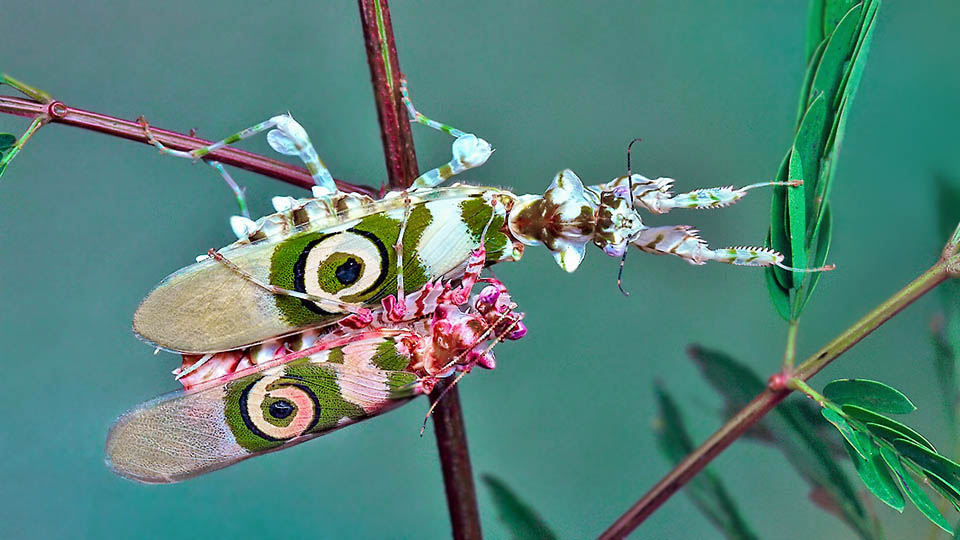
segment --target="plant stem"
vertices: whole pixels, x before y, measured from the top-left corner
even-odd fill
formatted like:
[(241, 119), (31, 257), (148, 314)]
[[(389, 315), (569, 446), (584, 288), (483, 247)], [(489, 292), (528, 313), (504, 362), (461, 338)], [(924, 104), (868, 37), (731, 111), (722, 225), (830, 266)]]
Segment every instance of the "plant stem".
[[(458, 391), (455, 386), (449, 389), (437, 405), (432, 417), (445, 485), (448, 506), (455, 539), (478, 540), (482, 537), (473, 476), (466, 438), (466, 433)], [(436, 387), (430, 396), (431, 404), (443, 393), (449, 383), (445, 381)]]
[[(408, 117), (399, 92), (401, 75), (387, 0), (358, 0), (368, 60), (381, 130), (390, 188), (405, 188), (419, 175)], [(482, 539), (478, 508), (461, 407), (457, 387), (452, 387), (443, 395), (447, 382), (435, 387), (430, 397), (432, 402), (443, 396), (437, 403), (433, 416), (434, 425), (454, 539)]]
[(796, 342), (798, 330), (798, 319), (791, 319), (788, 324), (788, 330), (785, 349), (781, 371), (783, 373), (789, 373), (793, 370), (796, 354)]
[(401, 189), (409, 186), (419, 173), (409, 120), (399, 92), (401, 75), (387, 0), (358, 0), (378, 117), (381, 128), (382, 143), (384, 147), (388, 181), (387, 186), (391, 189)]
[[(757, 422), (792, 392), (788, 385), (791, 374), (780, 373), (772, 376), (768, 387), (731, 418), (712, 435), (665, 476), (599, 537), (602, 539), (613, 539), (624, 538), (750, 427)], [(956, 252), (956, 245), (948, 244), (940, 261), (866, 315), (849, 328), (802, 363), (791, 375), (800, 381), (806, 381), (883, 324), (900, 311), (947, 279), (960, 265), (960, 257)]]
[[(9, 96), (0, 96), (0, 112), (28, 118), (45, 118), (47, 122), (64, 124), (150, 145), (142, 124), (98, 113), (70, 107), (59, 101), (41, 103), (28, 99)], [(240, 168), (310, 190), (314, 183), (309, 173), (303, 168), (228, 146), (218, 150), (205, 158)], [(172, 149), (188, 151), (211, 144), (211, 141), (151, 126), (150, 130), (157, 140)], [(358, 192), (373, 195), (377, 193), (374, 189), (337, 180), (338, 187), (344, 191)]]

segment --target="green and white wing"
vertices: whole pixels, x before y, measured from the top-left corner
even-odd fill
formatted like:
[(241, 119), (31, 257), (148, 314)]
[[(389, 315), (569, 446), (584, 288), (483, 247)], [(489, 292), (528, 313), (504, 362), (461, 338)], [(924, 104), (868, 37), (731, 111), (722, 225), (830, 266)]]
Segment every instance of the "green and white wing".
[(106, 463), (117, 474), (144, 483), (171, 483), (223, 468), (245, 459), (292, 446), (353, 423), (378, 415), (406, 402), (420, 392), (416, 376), (408, 372), (380, 369), (367, 361), (351, 362), (351, 358), (381, 359), (380, 363), (403, 363), (405, 359), (396, 355), (390, 340), (377, 339), (347, 345), (346, 352), (324, 351), (321, 362), (307, 358), (237, 379), (226, 384), (194, 392), (174, 392), (145, 403), (122, 415), (111, 429), (106, 442)]
[[(215, 260), (205, 260), (170, 275), (145, 298), (134, 315), (133, 327), (136, 334), (157, 347), (186, 354), (204, 354), (236, 349), (333, 322), (345, 316), (344, 311), (289, 296), (272, 294)], [(397, 289), (397, 260), (395, 246), (407, 211), (393, 199), (382, 202), (383, 211), (375, 211), (379, 206), (363, 207), (364, 215), (346, 215), (355, 219), (338, 221), (336, 225), (305, 229), (222, 250), (221, 255), (259, 281), (286, 289), (351, 304), (373, 307)], [(490, 225), (485, 241), (488, 261), (513, 260), (516, 256), (502, 231), (505, 211), (501, 205), (492, 206), (478, 188), (451, 188), (428, 191), (429, 197), (414, 198), (407, 215), (403, 239), (403, 280), (408, 292), (458, 269), (479, 244), (483, 229)]]

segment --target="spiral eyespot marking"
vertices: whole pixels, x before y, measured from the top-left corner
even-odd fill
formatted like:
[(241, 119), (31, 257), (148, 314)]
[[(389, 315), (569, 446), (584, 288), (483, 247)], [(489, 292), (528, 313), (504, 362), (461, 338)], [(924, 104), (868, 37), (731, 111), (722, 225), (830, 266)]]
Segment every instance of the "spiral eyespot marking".
[[(326, 235), (306, 245), (294, 265), (294, 288), (298, 291), (321, 297), (348, 302), (361, 301), (379, 289), (386, 279), (390, 269), (389, 251), (384, 243), (373, 233), (353, 228), (344, 231)], [(305, 300), (301, 302), (307, 309), (323, 315), (335, 313), (318, 307), (315, 303)]]
[(287, 441), (308, 432), (317, 424), (321, 409), (319, 401), (312, 389), (293, 378), (275, 375), (263, 377), (253, 382), (242, 391), (239, 402), (241, 416), (245, 425), (252, 433), (265, 440), (273, 442)]

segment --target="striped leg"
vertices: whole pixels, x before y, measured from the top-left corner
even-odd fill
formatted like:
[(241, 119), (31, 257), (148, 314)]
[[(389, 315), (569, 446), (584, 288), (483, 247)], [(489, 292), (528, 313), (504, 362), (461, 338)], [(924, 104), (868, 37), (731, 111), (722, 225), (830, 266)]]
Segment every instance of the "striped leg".
[(694, 265), (702, 265), (709, 261), (713, 261), (736, 265), (761, 267), (774, 265), (789, 271), (800, 272), (812, 272), (832, 270), (835, 266), (829, 265), (819, 268), (797, 269), (783, 265), (784, 255), (768, 248), (741, 246), (712, 250), (698, 235), (698, 231), (688, 226), (679, 225), (648, 228), (643, 230), (630, 242), (643, 251), (659, 255), (673, 255), (681, 258)]
[(297, 155), (303, 162), (315, 181), (314, 196), (320, 197), (337, 192), (337, 188), (331, 175), (317, 154), (304, 128), (288, 114), (277, 116), (233, 134), (222, 140), (191, 151), (180, 151), (169, 149), (153, 137), (145, 121), (142, 123), (147, 134), (148, 140), (164, 154), (194, 160), (199, 160), (221, 148), (265, 131), (273, 129), (267, 135), (268, 142), (275, 151), (287, 155)]
[(487, 161), (493, 150), (489, 143), (483, 139), (445, 124), (432, 120), (416, 110), (410, 99), (405, 78), (401, 78), (401, 94), (411, 122), (417, 122), (450, 135), (456, 138), (452, 146), (453, 158), (447, 164), (429, 171), (416, 178), (410, 187), (415, 188), (422, 188), (435, 187), (453, 176), (471, 168), (478, 167)]
[(738, 188), (732, 186), (698, 189), (686, 193), (676, 194), (671, 191), (674, 181), (670, 178), (659, 178), (652, 180), (634, 173), (630, 179), (626, 176), (619, 177), (605, 184), (591, 186), (591, 189), (601, 192), (607, 192), (625, 188), (629, 190), (632, 186), (634, 204), (656, 214), (664, 214), (675, 208), (700, 209), (722, 208), (734, 204), (746, 195), (747, 191), (760, 187), (773, 186), (786, 186), (795, 187), (803, 184), (799, 179), (786, 182), (761, 182)]

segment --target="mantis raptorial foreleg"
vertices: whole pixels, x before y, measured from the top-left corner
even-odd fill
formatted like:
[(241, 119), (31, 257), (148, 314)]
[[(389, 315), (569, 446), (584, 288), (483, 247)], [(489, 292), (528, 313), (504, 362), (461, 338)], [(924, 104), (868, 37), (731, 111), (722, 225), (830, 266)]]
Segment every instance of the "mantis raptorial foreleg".
[(589, 188), (599, 192), (606, 192), (622, 189), (632, 190), (634, 206), (642, 207), (655, 214), (664, 214), (675, 208), (698, 209), (709, 209), (726, 207), (735, 203), (745, 196), (749, 190), (761, 187), (774, 186), (798, 186), (803, 183), (798, 180), (783, 182), (765, 182), (752, 184), (739, 188), (731, 186), (695, 189), (689, 192), (677, 194), (671, 191), (674, 181), (670, 178), (649, 179), (639, 174), (634, 174), (630, 177), (626, 176), (619, 177), (605, 184), (596, 185)]
[[(223, 147), (268, 130), (272, 130), (267, 135), (268, 142), (275, 151), (287, 155), (296, 155), (302, 160), (316, 185), (313, 191), (315, 197), (321, 197), (336, 193), (338, 190), (330, 173), (316, 152), (304, 128), (288, 114), (276, 116), (231, 135), (222, 140), (191, 151), (179, 151), (168, 148), (153, 137), (146, 122), (141, 117), (141, 121), (149, 141), (164, 154), (196, 161)], [(219, 166), (218, 170), (227, 180), (229, 176)], [(230, 178), (229, 183), (233, 189), (235, 185)]]
[(700, 265), (710, 261), (745, 266), (777, 266), (789, 271), (800, 272), (814, 272), (834, 269), (833, 264), (818, 268), (798, 269), (783, 265), (784, 255), (768, 248), (743, 246), (715, 249), (710, 249), (705, 241), (698, 236), (698, 231), (688, 226), (681, 225), (648, 228), (641, 231), (630, 243), (645, 252), (660, 255), (672, 255), (682, 258), (691, 264)]
[(412, 182), (411, 188), (424, 188), (435, 187), (455, 175), (469, 169), (477, 167), (485, 163), (493, 151), (489, 143), (483, 139), (443, 123), (432, 120), (416, 110), (409, 96), (405, 78), (401, 78), (401, 94), (411, 122), (417, 122), (450, 135), (456, 138), (452, 146), (453, 158), (447, 164), (424, 173)]

